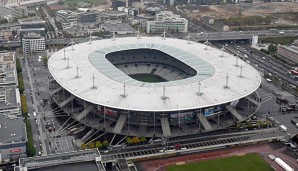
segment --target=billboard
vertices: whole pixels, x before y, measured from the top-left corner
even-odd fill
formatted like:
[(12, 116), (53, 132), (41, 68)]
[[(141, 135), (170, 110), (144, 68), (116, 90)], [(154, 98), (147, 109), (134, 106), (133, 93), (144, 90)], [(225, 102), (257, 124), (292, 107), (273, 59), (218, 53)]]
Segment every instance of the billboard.
[(179, 121), (180, 118), (180, 123), (181, 122), (185, 122), (190, 121), (195, 119), (195, 114), (192, 112), (183, 112), (185, 113), (181, 113), (171, 114), (170, 116), (170, 120), (172, 120)]

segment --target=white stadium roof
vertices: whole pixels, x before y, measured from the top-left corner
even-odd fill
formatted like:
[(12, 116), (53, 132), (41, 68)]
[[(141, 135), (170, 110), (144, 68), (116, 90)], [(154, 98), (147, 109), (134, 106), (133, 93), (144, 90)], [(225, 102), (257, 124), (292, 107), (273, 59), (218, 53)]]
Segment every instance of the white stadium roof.
[[(239, 59), (236, 67), (236, 57), (225, 52), (222, 58), (222, 51), (209, 47), (205, 51), (205, 45), (198, 43), (184, 40), (168, 38), (164, 40), (160, 37), (143, 37), (139, 39), (135, 37), (128, 37), (126, 38), (108, 39), (93, 41), (91, 45), (88, 42), (75, 45), (73, 47), (67, 47), (65, 51), (65, 58), (70, 60), (64, 60), (64, 50), (60, 50), (51, 56), (48, 62), (50, 72), (55, 80), (65, 89), (74, 95), (89, 102), (109, 107), (127, 110), (144, 111), (173, 111), (193, 109), (217, 105), (240, 99), (254, 92), (259, 86), (261, 82), (261, 77), (258, 71), (248, 64)], [(138, 48), (150, 48), (158, 50), (168, 54), (190, 66), (197, 71), (197, 75), (181, 80), (165, 82), (166, 83), (144, 83), (133, 79), (118, 69), (105, 58), (105, 54), (116, 51), (132, 49)], [(122, 96), (124, 89), (124, 82), (125, 86), (126, 97)], [(198, 95), (199, 82), (201, 84), (200, 89), (201, 95)], [(228, 88), (225, 88), (228, 74)], [(164, 90), (165, 86), (165, 96), (168, 98), (162, 98)], [(93, 75), (96, 88), (93, 88)], [(242, 77), (240, 77), (241, 67), (242, 65)], [(77, 65), (78, 71), (79, 78), (76, 78), (77, 74)]]

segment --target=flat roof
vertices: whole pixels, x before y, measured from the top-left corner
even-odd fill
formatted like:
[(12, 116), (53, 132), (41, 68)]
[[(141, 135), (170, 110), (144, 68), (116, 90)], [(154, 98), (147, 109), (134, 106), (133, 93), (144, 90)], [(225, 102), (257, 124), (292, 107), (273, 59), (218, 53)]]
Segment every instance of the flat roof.
[[(69, 68), (67, 68), (68, 60), (64, 60), (64, 50), (60, 50), (51, 56), (48, 62), (50, 72), (53, 77), (62, 87), (76, 96), (92, 103), (119, 109), (141, 111), (172, 111), (194, 109), (218, 105), (240, 99), (254, 92), (259, 86), (261, 82), (261, 77), (258, 71), (248, 64), (240, 59), (238, 59), (238, 66), (236, 66), (236, 57), (209, 46), (207, 50), (204, 44), (177, 39), (167, 38), (163, 41), (161, 37), (143, 37), (139, 39), (135, 37), (125, 37), (127, 38), (108, 39), (93, 41), (91, 45), (88, 42), (79, 44), (73, 46), (74, 50), (70, 47), (65, 48), (65, 58), (69, 58)], [(120, 71), (106, 60), (105, 54), (115, 51), (119, 51), (127, 49), (147, 48), (150, 49), (151, 47), (169, 54), (173, 57), (196, 69), (198, 75), (183, 80), (164, 82), (166, 99), (161, 98), (164, 91), (162, 83), (145, 83), (146, 86), (140, 86), (138, 81), (132, 79)], [(124, 91), (124, 81), (126, 85), (125, 90), (127, 95), (124, 99), (121, 95)], [(93, 85), (93, 74), (95, 78), (94, 83), (97, 89), (90, 89)], [(227, 74), (229, 88), (225, 88)], [(201, 96), (197, 94), (200, 81), (200, 88)], [(79, 78), (75, 78), (77, 74), (77, 65), (78, 67)], [(240, 77), (241, 67), (242, 65), (242, 77)], [(207, 74), (203, 76), (201, 72), (206, 72)], [(208, 64), (210, 67), (203, 68)], [(108, 67), (103, 70), (106, 65)], [(123, 77), (123, 79), (118, 78)]]
[(30, 169), (28, 170), (35, 171), (84, 171), (82, 170), (91, 171), (99, 171), (96, 165), (95, 161), (89, 161), (87, 162), (81, 162), (68, 164), (64, 164), (53, 166), (46, 167), (42, 168), (34, 169)]
[(23, 119), (21, 118), (13, 118), (7, 117), (3, 115), (0, 115), (0, 147), (2, 144), (6, 144), (14, 142), (14, 143), (27, 141), (26, 140), (25, 130), (24, 128)]
[(86, 150), (73, 151), (69, 152), (63, 153), (50, 154), (46, 156), (36, 156), (32, 157), (22, 158), (19, 161), (20, 167), (34, 168), (38, 168), (45, 167), (51, 165), (51, 166), (58, 165), (74, 163), (80, 162), (95, 161), (95, 158), (100, 156), (98, 149), (88, 149)]
[(0, 91), (1, 93), (5, 93), (5, 102), (0, 101), (0, 108), (1, 110), (18, 109), (17, 97), (17, 93), (19, 93), (17, 88), (15, 87), (17, 86), (11, 86), (7, 87), (0, 87)]

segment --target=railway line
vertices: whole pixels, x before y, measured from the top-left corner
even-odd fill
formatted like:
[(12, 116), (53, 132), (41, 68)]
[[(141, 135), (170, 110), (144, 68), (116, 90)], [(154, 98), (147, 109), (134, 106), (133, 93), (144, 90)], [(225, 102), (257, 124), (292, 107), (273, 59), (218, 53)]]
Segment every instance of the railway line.
[(227, 148), (235, 146), (238, 146), (246, 144), (252, 144), (264, 141), (269, 141), (280, 140), (284, 138), (286, 132), (276, 129), (266, 132), (259, 132), (250, 134), (246, 134), (242, 135), (236, 134), (224, 137), (224, 136), (202, 139), (198, 141), (188, 141), (190, 142), (185, 141), (182, 145), (182, 150), (175, 150), (173, 146), (174, 146), (174, 142), (166, 142), (157, 146), (148, 146), (142, 149), (144, 150), (135, 149), (137, 150), (131, 149), (129, 151), (125, 151), (120, 150), (118, 151), (114, 150), (112, 154), (106, 153), (102, 153), (102, 163), (112, 162), (124, 158), (127, 160), (132, 159), (142, 159), (146, 158), (147, 159), (166, 156), (174, 156), (182, 154), (197, 152), (201, 151), (205, 151), (223, 148)]

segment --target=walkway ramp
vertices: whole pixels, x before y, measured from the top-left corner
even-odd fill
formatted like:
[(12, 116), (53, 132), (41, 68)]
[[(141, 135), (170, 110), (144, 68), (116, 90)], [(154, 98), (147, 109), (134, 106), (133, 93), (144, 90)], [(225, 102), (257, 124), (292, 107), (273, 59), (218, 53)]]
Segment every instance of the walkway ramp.
[(116, 126), (115, 124), (114, 131), (113, 132), (118, 134), (121, 133), (122, 130), (125, 123), (127, 119), (127, 115), (123, 114), (121, 114), (117, 121)]
[(74, 97), (76, 96), (71, 95), (73, 96), (70, 96), (70, 97), (59, 104), (61, 108), (62, 107), (65, 106), (67, 104), (76, 98)]
[(169, 122), (167, 117), (163, 117), (161, 118), (160, 119), (162, 128), (163, 134), (164, 137), (168, 137), (171, 136), (171, 131), (169, 126)]
[(250, 97), (248, 96), (244, 98), (251, 102), (255, 104), (255, 105), (259, 105), (259, 102), (258, 102)]
[(89, 130), (87, 134), (86, 134), (82, 137), (82, 141), (83, 141), (92, 134), (92, 133), (96, 130), (93, 129)]
[(52, 96), (61, 90), (62, 90), (62, 89), (61, 85), (60, 87), (52, 91), (50, 91), (50, 95)]
[(93, 110), (94, 106), (90, 105), (88, 107), (87, 105), (87, 109), (86, 107), (82, 112), (80, 112), (76, 118), (76, 120), (80, 120), (84, 117), (91, 111)]
[(235, 117), (238, 121), (242, 121), (244, 118), (234, 109), (229, 105), (227, 106), (226, 107), (226, 108), (231, 114), (235, 116)]
[(213, 129), (209, 122), (203, 114), (199, 113), (197, 113), (197, 116), (199, 120), (202, 124), (205, 130), (208, 131), (212, 130)]

